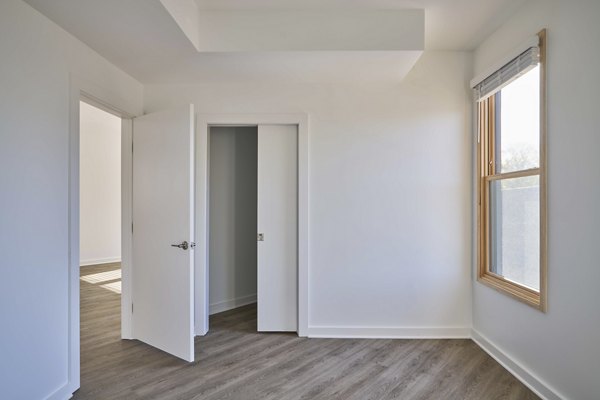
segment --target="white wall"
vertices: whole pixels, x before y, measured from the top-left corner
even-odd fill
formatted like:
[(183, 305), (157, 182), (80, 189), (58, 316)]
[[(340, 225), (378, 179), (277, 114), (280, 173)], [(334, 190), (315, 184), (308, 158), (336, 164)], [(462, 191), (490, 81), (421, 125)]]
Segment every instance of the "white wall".
[(121, 257), (121, 118), (81, 101), (80, 116), (80, 265), (88, 265), (120, 261)]
[(600, 279), (598, 235), (600, 194), (600, 169), (597, 152), (600, 147), (600, 115), (598, 108), (600, 54), (597, 50), (600, 33), (600, 2), (593, 0), (583, 1), (537, 0), (528, 2), (515, 16), (479, 46), (474, 55), (475, 75), (483, 71), (506, 52), (545, 27), (548, 35), (547, 61), (548, 141), (548, 218), (549, 229), (548, 266), (548, 310), (545, 314), (478, 283), (474, 283), (473, 322), (475, 333), (483, 336), (493, 346), (534, 376), (530, 381), (548, 398), (592, 400), (600, 398), (600, 291), (597, 286)]
[(257, 283), (257, 127), (211, 127), (210, 132), (210, 147), (209, 234), (210, 238), (209, 255), (209, 298), (211, 314), (256, 302)]
[(145, 109), (149, 112), (193, 101), (200, 113), (283, 113), (306, 112), (310, 114), (309, 141), (309, 225), (309, 334), (326, 334), (333, 331), (377, 335), (384, 331), (389, 335), (469, 335), (471, 325), (470, 240), (470, 96), (466, 83), (470, 75), (470, 54), (450, 52), (426, 52), (403, 82), (387, 82), (383, 85), (273, 84), (146, 85), (145, 90)]
[(69, 126), (70, 78), (76, 77), (103, 92), (111, 103), (132, 113), (140, 112), (143, 90), (140, 84), (61, 29), (20, 0), (2, 0), (0, 4), (0, 155), (0, 274), (3, 280), (0, 295), (0, 314), (2, 322), (0, 333), (0, 386), (3, 399), (41, 399), (53, 395), (64, 398), (72, 388), (67, 387), (69, 352), (69, 218)]

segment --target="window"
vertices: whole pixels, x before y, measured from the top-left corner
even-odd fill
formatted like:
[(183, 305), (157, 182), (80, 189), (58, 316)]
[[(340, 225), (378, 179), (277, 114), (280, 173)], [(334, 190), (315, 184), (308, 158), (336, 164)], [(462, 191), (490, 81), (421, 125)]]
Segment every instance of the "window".
[(545, 135), (545, 30), (538, 34), (538, 45), (530, 48), (475, 86), (478, 106), (478, 281), (497, 289), (543, 311), (546, 305), (546, 240)]

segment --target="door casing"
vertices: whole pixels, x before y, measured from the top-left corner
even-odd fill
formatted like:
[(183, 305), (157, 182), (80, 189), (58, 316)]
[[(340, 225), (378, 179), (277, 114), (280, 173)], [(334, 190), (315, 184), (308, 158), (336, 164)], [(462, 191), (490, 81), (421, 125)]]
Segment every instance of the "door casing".
[(132, 253), (131, 249), (132, 237), (132, 211), (131, 207), (132, 193), (132, 119), (140, 112), (130, 109), (130, 105), (124, 103), (120, 97), (91, 82), (72, 74), (69, 77), (69, 140), (68, 229), (68, 324), (69, 328), (68, 343), (69, 354), (68, 361), (68, 382), (52, 396), (58, 398), (73, 394), (80, 386), (80, 284), (79, 280), (80, 260), (80, 225), (80, 181), (80, 100), (117, 116), (122, 119), (121, 132), (121, 250), (122, 277), (121, 312), (121, 338), (131, 339), (131, 300)]
[(298, 126), (298, 249), (298, 335), (302, 337), (308, 336), (308, 289), (309, 267), (308, 262), (309, 256), (308, 235), (309, 231), (308, 216), (308, 201), (309, 191), (308, 170), (309, 119), (308, 114), (198, 114), (196, 132), (196, 233), (195, 288), (196, 299), (195, 310), (195, 335), (205, 335), (208, 331), (209, 301), (209, 242), (208, 176), (209, 172), (209, 131), (212, 126), (294, 125)]

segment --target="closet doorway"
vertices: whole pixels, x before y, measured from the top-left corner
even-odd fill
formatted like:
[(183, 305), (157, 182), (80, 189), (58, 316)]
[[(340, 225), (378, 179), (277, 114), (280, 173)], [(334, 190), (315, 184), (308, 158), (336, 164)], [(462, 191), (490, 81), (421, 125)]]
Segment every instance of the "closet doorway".
[(211, 126), (208, 135), (208, 276), (209, 315), (257, 302), (257, 330), (262, 332), (271, 331), (298, 331), (298, 125), (260, 125), (256, 126)]
[[(285, 322), (279, 321), (276, 330), (297, 332), (300, 337), (308, 337), (308, 260), (309, 256), (308, 237), (309, 228), (308, 217), (308, 200), (309, 196), (308, 167), (309, 120), (307, 114), (196, 114), (195, 157), (197, 161), (195, 168), (195, 230), (196, 234), (195, 283), (195, 302), (194, 313), (195, 335), (203, 336), (209, 331), (210, 299), (210, 276), (209, 272), (210, 262), (209, 202), (210, 198), (210, 132), (212, 128), (227, 127), (251, 127), (256, 129), (257, 140), (256, 149), (256, 203), (257, 215), (256, 232), (252, 235), (256, 246), (257, 274), (258, 330), (275, 330), (273, 326), (261, 326), (262, 316), (275, 317), (286, 315), (294, 324), (293, 329), (285, 326)], [(276, 226), (283, 226), (295, 235), (292, 251), (279, 241), (288, 240), (292, 234), (280, 234), (273, 231), (271, 226), (262, 224), (261, 216), (279, 215), (273, 204), (291, 204), (295, 207), (289, 225), (285, 226), (285, 221), (275, 218)], [(276, 274), (282, 271), (290, 271), (294, 278), (295, 298), (287, 297), (293, 305), (289, 306), (287, 302), (265, 301), (264, 290), (272, 290), (276, 294), (290, 294), (276, 281), (282, 277)], [(270, 262), (274, 274), (263, 273), (263, 255), (271, 254), (268, 249), (282, 250), (282, 254), (295, 254), (294, 265), (289, 269), (282, 266), (280, 262)], [(262, 194), (265, 190), (262, 183), (276, 181), (287, 183), (288, 190), (272, 190), (267, 197)], [(280, 311), (271, 310), (261, 314), (262, 305), (279, 304)], [(285, 160), (288, 167), (273, 167)], [(265, 286), (262, 279), (266, 275), (270, 281)], [(269, 204), (263, 213), (261, 204)], [(281, 201), (285, 198), (293, 201)]]

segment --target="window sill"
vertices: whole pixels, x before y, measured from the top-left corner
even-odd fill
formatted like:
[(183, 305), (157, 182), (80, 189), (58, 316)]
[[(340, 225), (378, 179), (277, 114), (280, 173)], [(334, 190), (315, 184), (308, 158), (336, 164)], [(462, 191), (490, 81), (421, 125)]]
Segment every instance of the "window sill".
[(545, 299), (543, 299), (540, 293), (528, 288), (507, 280), (497, 275), (489, 273), (485, 273), (480, 275), (477, 280), (481, 283), (526, 304), (545, 313), (546, 309)]

